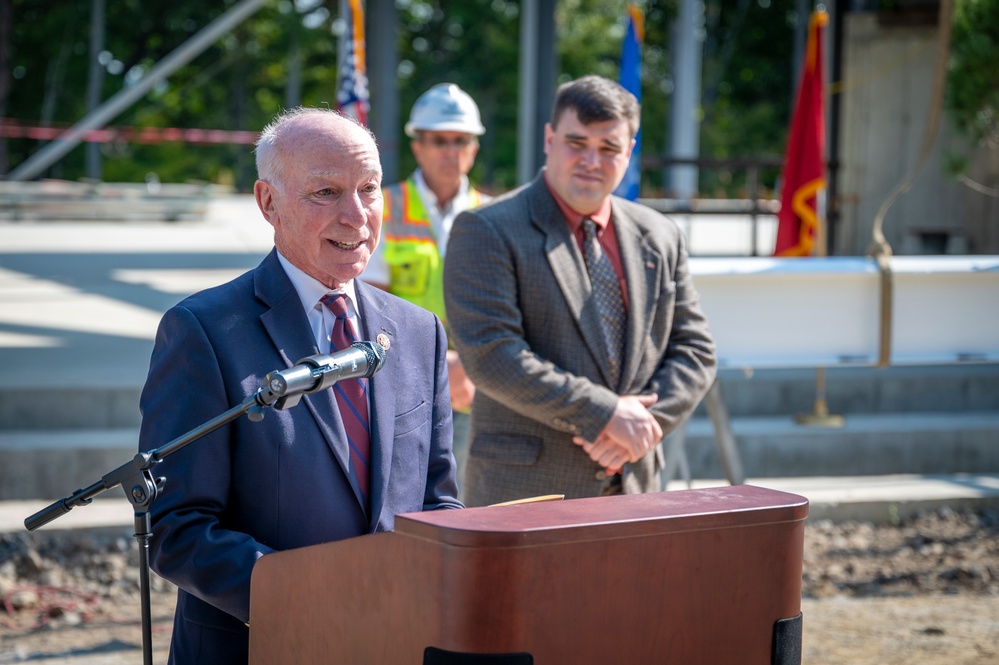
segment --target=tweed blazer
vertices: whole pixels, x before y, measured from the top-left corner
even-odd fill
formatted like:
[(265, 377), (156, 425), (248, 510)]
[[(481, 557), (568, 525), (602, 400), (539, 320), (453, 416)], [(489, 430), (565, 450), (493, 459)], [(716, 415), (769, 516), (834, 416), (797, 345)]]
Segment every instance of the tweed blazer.
[[(628, 290), (628, 316), (621, 376), (618, 385), (611, 385), (601, 329), (582, 253), (541, 174), (531, 183), (480, 208), (460, 214), (452, 229), (445, 266), (445, 296), (450, 338), (477, 390), (472, 410), (471, 445), (463, 496), (470, 507), (553, 492), (576, 498), (601, 494), (604, 472), (572, 439), (577, 435), (593, 442), (611, 418), (619, 396), (656, 392), (659, 401), (650, 409), (667, 434), (692, 413), (715, 377), (715, 346), (690, 276), (684, 236), (673, 221), (641, 205), (614, 196), (611, 208)], [(622, 482), (626, 494), (659, 490), (663, 453), (660, 445), (638, 462), (624, 466)]]

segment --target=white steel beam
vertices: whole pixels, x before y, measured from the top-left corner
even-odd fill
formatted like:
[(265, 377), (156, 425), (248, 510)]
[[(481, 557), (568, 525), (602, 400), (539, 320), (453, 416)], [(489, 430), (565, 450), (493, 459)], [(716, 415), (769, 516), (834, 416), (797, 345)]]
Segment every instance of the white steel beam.
[[(717, 343), (720, 366), (754, 368), (860, 366), (877, 365), (879, 358), (879, 339), (882, 324), (880, 293), (881, 276), (875, 260), (863, 257), (787, 258), (690, 258), (691, 272)], [(890, 364), (940, 364), (962, 362), (999, 362), (999, 256), (907, 256), (891, 258), (892, 298)]]

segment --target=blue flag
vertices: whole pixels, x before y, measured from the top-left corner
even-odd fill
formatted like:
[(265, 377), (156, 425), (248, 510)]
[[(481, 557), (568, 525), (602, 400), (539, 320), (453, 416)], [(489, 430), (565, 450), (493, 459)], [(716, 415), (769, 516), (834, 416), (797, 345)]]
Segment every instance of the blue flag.
[[(640, 104), (642, 99), (641, 88), (641, 48), (644, 38), (644, 20), (640, 9), (631, 4), (628, 8), (629, 21), (622, 48), (619, 79), (619, 83), (636, 97)], [(639, 128), (634, 149), (632, 153), (626, 174), (615, 190), (614, 194), (634, 201), (639, 195), (641, 176), (641, 129)]]

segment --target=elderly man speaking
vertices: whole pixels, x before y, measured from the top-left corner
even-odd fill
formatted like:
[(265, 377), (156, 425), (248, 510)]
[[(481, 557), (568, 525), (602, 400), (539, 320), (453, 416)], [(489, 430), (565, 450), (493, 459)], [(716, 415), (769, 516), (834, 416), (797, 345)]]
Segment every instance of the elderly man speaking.
[[(153, 511), (152, 569), (179, 587), (170, 663), (211, 665), (247, 663), (251, 574), (256, 560), (272, 552), (392, 529), (395, 514), (460, 506), (455, 479), (444, 328), (432, 313), (357, 280), (379, 242), (382, 212), (381, 167), (375, 141), (365, 128), (330, 110), (299, 108), (284, 113), (263, 131), (257, 145), (258, 180), (253, 188), (259, 209), (274, 229), (275, 246), (258, 267), (223, 285), (192, 295), (165, 313), (157, 333), (148, 378), (141, 397), (140, 449), (154, 449), (214, 418), (255, 393), (271, 370), (290, 368), (301, 358), (340, 351), (356, 340), (375, 339), (388, 351), (382, 370), (369, 379), (348, 379), (308, 396), (291, 409), (269, 411), (260, 423), (241, 417), (166, 458), (157, 469), (167, 480)], [(328, 570), (329, 575), (352, 575), (352, 570)]]

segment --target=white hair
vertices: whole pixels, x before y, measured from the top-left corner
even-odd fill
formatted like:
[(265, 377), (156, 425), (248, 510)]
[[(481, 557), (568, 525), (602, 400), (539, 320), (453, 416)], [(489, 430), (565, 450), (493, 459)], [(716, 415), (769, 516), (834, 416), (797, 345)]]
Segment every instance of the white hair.
[(277, 155), (277, 146), (286, 129), (293, 121), (303, 117), (318, 117), (332, 114), (352, 122), (362, 129), (375, 141), (375, 136), (370, 130), (352, 117), (326, 107), (304, 107), (300, 106), (282, 111), (268, 124), (263, 128), (255, 145), (255, 155), (257, 174), (258, 178), (266, 181), (279, 188), (283, 188), (284, 163)]

